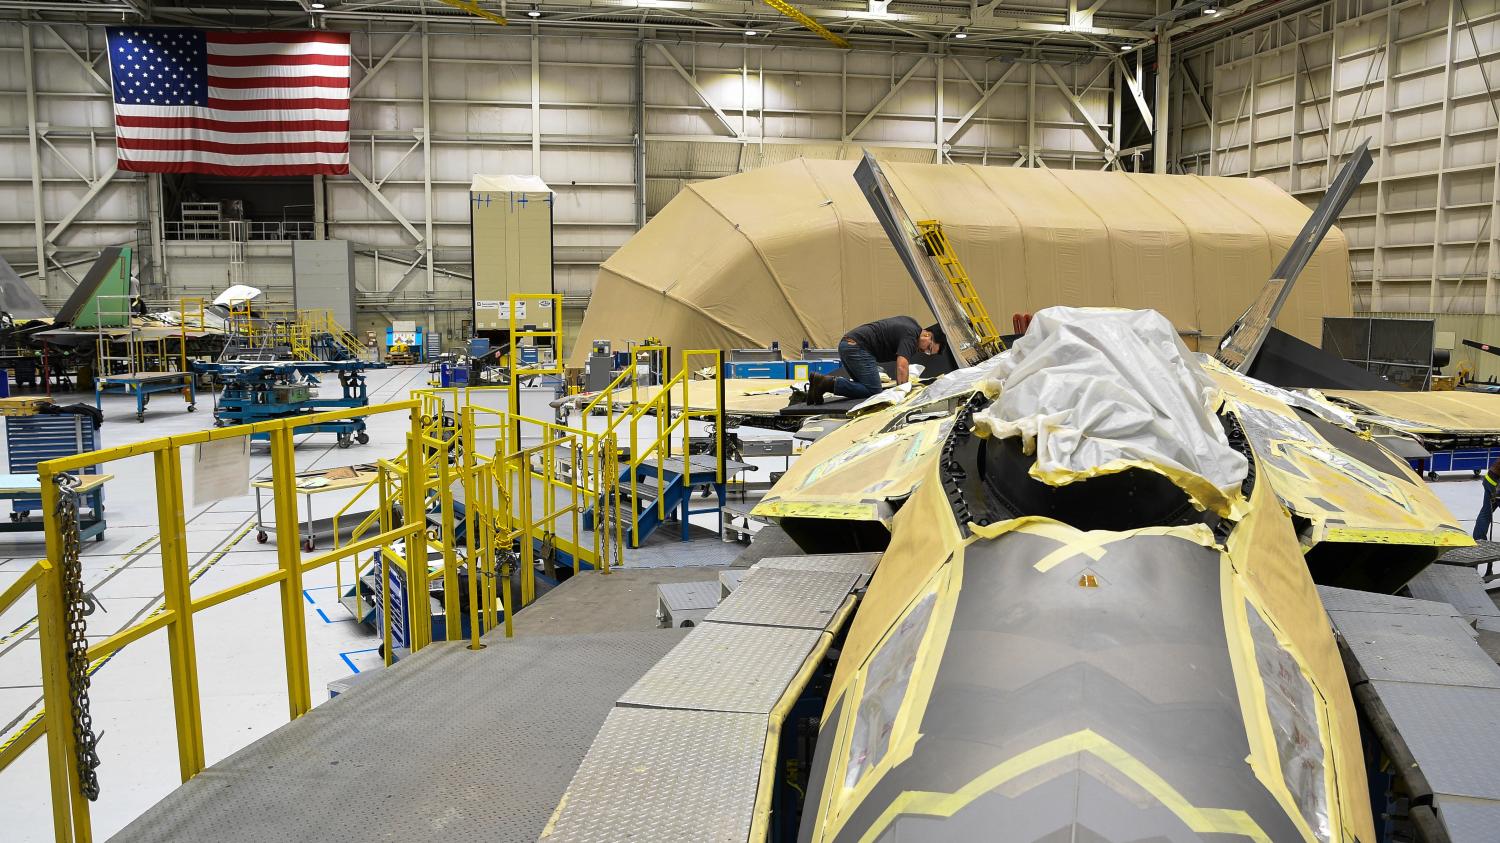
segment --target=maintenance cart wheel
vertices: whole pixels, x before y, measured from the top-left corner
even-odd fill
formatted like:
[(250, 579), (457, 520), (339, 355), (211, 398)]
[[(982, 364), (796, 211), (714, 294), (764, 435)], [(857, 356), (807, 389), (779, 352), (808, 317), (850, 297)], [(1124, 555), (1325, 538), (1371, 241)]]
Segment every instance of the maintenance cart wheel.
[(1429, 481), (1435, 481), (1439, 479), (1439, 474), (1435, 471), (1429, 471), (1426, 476)]
[(101, 543), (105, 540), (105, 536), (103, 532), (101, 532), (95, 535), (94, 539), (97, 543)]
[(309, 553), (314, 552), (316, 545), (314, 538), (308, 538), (303, 541), (302, 545), (304, 551)]
[(269, 536), (267, 532), (263, 530), (257, 532), (256, 539), (257, 543), (264, 544), (268, 542)]
[(144, 423), (144, 412), (136, 412), (136, 416), (138, 423)]
[(196, 404), (190, 403), (187, 407), (187, 412), (191, 413), (196, 411)]
[(348, 449), (353, 444), (352, 436), (346, 433), (341, 433), (337, 435), (337, 447), (341, 449)]
[(370, 441), (370, 437), (365, 431), (361, 431), (355, 434), (355, 440), (361, 445), (367, 445)]

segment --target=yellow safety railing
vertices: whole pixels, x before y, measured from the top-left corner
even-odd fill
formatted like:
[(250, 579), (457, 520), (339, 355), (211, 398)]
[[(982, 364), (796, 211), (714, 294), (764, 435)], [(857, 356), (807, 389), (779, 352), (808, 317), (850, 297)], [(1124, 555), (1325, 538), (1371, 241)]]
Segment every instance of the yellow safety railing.
[(306, 347), (309, 358), (316, 356), (314, 350), (318, 339), (325, 337), (334, 345), (341, 348), (354, 359), (362, 358), (366, 354), (366, 350), (352, 333), (339, 323), (330, 309), (304, 309), (296, 311), (295, 332), (299, 341)]
[[(205, 767), (202, 706), (199, 688), (194, 621), (195, 614), (267, 587), (278, 588), (290, 718), (298, 718), (312, 708), (302, 588), (304, 575), (326, 565), (379, 548), (408, 572), (423, 571), (427, 556), (423, 509), (428, 489), (425, 476), (406, 477), (402, 497), (406, 523), (394, 524), (387, 506), (378, 533), (305, 558), (298, 540), (300, 522), (296, 505), (295, 431), (302, 426), (385, 413), (407, 413), (411, 421), (405, 456), (407, 466), (423, 465), (420, 401), (410, 400), (163, 437), (46, 461), (38, 465), (48, 558), (36, 563), (0, 595), (0, 613), (32, 589), (36, 594), (44, 700), (43, 711), (0, 750), (0, 770), (45, 735), (55, 835), (57, 841), (92, 840), (88, 799), (80, 789), (68, 667), (67, 611), (61, 562), (66, 544), (58, 514), (58, 475), (135, 457), (150, 456), (153, 462), (165, 605), (147, 618), (87, 646), (87, 659), (92, 664), (157, 631), (164, 631), (168, 648), (180, 775), (185, 782)], [(181, 449), (254, 434), (267, 434), (270, 438), (274, 519), (278, 537), (276, 569), (206, 595), (192, 595), (187, 545)], [(427, 600), (409, 600), (409, 643), (415, 652), (431, 642)], [(387, 592), (384, 635), (389, 641), (391, 618)], [(401, 554), (393, 549), (398, 541), (404, 544)], [(426, 581), (412, 576), (407, 583)]]
[[(423, 417), (446, 432), (440, 436), (428, 436), (427, 452), (446, 454), (452, 470), (435, 464), (438, 489), (456, 482), (464, 484), (465, 515), (475, 519), (467, 529), (481, 531), (479, 541), (515, 549), (522, 572), (534, 569), (538, 545), (564, 552), (573, 558), (575, 571), (588, 566), (605, 573), (619, 562), (621, 537), (614, 511), (619, 499), (615, 437), (507, 412), (491, 398), (513, 400), (510, 388), (478, 385), (415, 390), (423, 403)], [(535, 599), (534, 584), (527, 575), (520, 582), (522, 607)], [(590, 536), (585, 537), (581, 522), (591, 508), (596, 521)], [(482, 471), (499, 487), (493, 495), (484, 495)], [(536, 445), (524, 445), (528, 433), (540, 441)], [(446, 509), (450, 501), (440, 496), (439, 507)], [(440, 546), (445, 537), (433, 537)]]
[[(655, 502), (658, 518), (665, 519), (665, 483), (666, 463), (673, 455), (673, 434), (681, 428), (683, 483), (687, 483), (692, 474), (690, 421), (695, 418), (712, 421), (715, 431), (715, 483), (724, 483), (724, 477), (722, 385), (720, 381), (722, 353), (716, 349), (683, 351), (681, 371), (665, 382), (654, 396), (634, 407), (630, 428), (630, 496), (632, 507), (636, 508), (639, 469), (651, 458), (655, 461), (658, 493)], [(695, 369), (691, 362), (696, 359), (706, 359), (715, 375), (713, 380), (700, 383), (700, 390), (710, 391), (713, 397), (711, 406), (694, 406), (690, 389)], [(643, 448), (639, 445), (638, 420), (649, 414), (655, 419), (656, 434), (653, 440)], [(639, 517), (631, 517), (632, 547), (639, 547)], [(674, 410), (673, 390), (680, 386), (682, 393), (681, 408)]]

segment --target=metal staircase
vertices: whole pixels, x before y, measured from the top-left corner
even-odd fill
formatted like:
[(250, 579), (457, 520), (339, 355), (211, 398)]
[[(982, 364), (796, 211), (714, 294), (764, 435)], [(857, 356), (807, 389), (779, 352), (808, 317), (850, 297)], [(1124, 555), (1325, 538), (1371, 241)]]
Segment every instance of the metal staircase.
[[(718, 514), (726, 501), (726, 485), (720, 478), (716, 457), (708, 455), (694, 455), (684, 464), (683, 457), (671, 457), (664, 460), (649, 458), (626, 466), (619, 475), (619, 487), (622, 503), (618, 511), (632, 548), (638, 547), (657, 529), (674, 518), (679, 523), (683, 542), (690, 540), (690, 516), (700, 514)], [(692, 492), (700, 488), (711, 491), (712, 507), (691, 509)], [(591, 508), (584, 514), (584, 528), (592, 530), (596, 521), (595, 510)]]

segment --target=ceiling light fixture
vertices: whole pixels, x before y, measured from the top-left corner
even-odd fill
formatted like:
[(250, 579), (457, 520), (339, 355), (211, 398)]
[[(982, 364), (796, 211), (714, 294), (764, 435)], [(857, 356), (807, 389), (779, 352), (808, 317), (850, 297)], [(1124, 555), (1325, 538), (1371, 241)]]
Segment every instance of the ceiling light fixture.
[(965, 39), (969, 37), (965, 27), (961, 27), (955, 32), (954, 32), (952, 37), (956, 39)]
[(531, 9), (526, 12), (527, 16), (531, 18), (537, 18), (541, 17), (541, 13), (534, 5)]
[(1219, 10), (1217, 6), (1210, 5), (1205, 7), (1201, 13), (1205, 16), (1213, 16), (1218, 14)]
[(314, 2), (310, 4), (311, 9), (316, 10), (321, 10), (325, 8), (325, 4), (320, 2)]
[(752, 37), (756, 36), (760, 33), (756, 30), (752, 29), (748, 29), (745, 32), (745, 36)]
[(1132, 44), (1121, 44), (1119, 48), (1121, 52), (1129, 52), (1132, 48)]

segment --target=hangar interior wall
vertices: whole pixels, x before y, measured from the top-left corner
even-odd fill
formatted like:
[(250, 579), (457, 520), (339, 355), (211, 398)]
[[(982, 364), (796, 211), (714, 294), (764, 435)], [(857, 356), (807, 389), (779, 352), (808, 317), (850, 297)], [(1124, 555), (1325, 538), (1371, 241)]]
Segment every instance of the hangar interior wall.
[[(0, 251), (52, 303), (63, 299), (88, 258), (107, 244), (136, 244), (148, 296), (164, 304), (179, 295), (212, 293), (239, 276), (286, 300), (291, 292), (291, 237), (330, 237), (354, 242), (361, 328), (380, 328), (392, 318), (414, 318), (454, 337), (468, 316), (467, 187), (475, 173), (537, 174), (557, 191), (555, 275), (575, 320), (590, 295), (599, 264), (687, 184), (801, 157), (840, 158), (864, 144), (890, 160), (1093, 169), (1149, 165), (1149, 149), (1121, 149), (1122, 128), (1139, 119), (1127, 84), (1141, 73), (1130, 55), (1027, 60), (944, 44), (928, 54), (864, 48), (851, 52), (809, 46), (708, 44), (635, 32), (375, 21), (354, 28), (353, 175), (320, 179), (311, 221), (286, 227), (274, 212), (251, 218), (239, 243), (183, 239), (151, 178), (115, 171), (102, 27), (23, 21), (0, 27)], [(1168, 140), (1174, 171), (1265, 176), (1311, 205), (1342, 154), (1367, 133), (1375, 139), (1378, 168), (1340, 221), (1351, 242), (1356, 309), (1500, 313), (1500, 236), (1495, 185), (1500, 138), (1500, 0), (1333, 0), (1241, 33), (1174, 51)]]
[(217, 291), (234, 279), (263, 287), (277, 300), (291, 298), (291, 237), (329, 237), (354, 242), (360, 330), (380, 329), (392, 319), (415, 319), (456, 340), (470, 314), (469, 186), (475, 174), (539, 175), (555, 192), (555, 278), (575, 327), (601, 263), (686, 184), (800, 157), (841, 157), (847, 149), (871, 144), (888, 159), (1037, 165), (1097, 169), (1105, 164), (1104, 145), (1117, 135), (1117, 62), (1085, 58), (1021, 64), (1007, 58), (882, 51), (658, 41), (627, 32), (530, 32), (519, 26), (372, 23), (353, 29), (352, 174), (318, 179), (313, 220), (283, 226), (280, 214), (258, 210), (239, 243), (183, 239), (151, 178), (115, 171), (107, 74), (102, 76), (103, 27), (34, 23), (0, 26), (0, 156), (0, 253), (51, 302), (61, 301), (103, 244), (138, 243), (147, 295), (158, 303)]
[(1496, 188), (1500, 165), (1500, 3), (1495, 0), (1335, 0), (1185, 53), (1174, 79), (1173, 161), (1183, 172), (1267, 177), (1312, 205), (1341, 160), (1368, 136), (1376, 164), (1338, 222), (1350, 243), (1356, 310), (1444, 313), (1500, 313), (1500, 200)]

